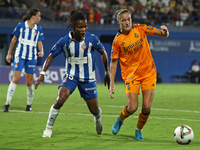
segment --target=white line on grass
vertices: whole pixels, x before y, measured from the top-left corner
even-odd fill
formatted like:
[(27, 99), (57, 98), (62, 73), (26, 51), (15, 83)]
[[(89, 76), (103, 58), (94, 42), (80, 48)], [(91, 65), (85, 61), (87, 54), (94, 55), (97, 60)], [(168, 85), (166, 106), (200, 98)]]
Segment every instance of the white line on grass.
[[(177, 118), (165, 118), (161, 117), (163, 118), (159, 117), (148, 117), (152, 119), (163, 120), (180, 120), (187, 121), (200, 122), (200, 120), (191, 119)], [(22, 111), (14, 110), (10, 110), (10, 112), (26, 113), (38, 113), (47, 114), (50, 112), (33, 112), (35, 111), (30, 112)], [(88, 114), (78, 113), (60, 113), (58, 114), (67, 115), (79, 115), (88, 116), (92, 116), (92, 114)], [(103, 114), (104, 117), (118, 117), (118, 115), (107, 115)], [(132, 116), (130, 117), (137, 118), (138, 118), (138, 116)], [(4, 111), (2, 110), (0, 110), (0, 111)]]

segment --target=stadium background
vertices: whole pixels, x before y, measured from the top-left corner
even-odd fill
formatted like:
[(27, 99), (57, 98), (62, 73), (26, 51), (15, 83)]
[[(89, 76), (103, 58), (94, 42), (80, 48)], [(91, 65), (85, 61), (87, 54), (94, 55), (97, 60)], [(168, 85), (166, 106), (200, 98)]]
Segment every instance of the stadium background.
[[(197, 59), (200, 63), (200, 43), (199, 39), (200, 35), (199, 22), (199, 15), (197, 21), (194, 25), (194, 20), (191, 19), (193, 16), (187, 17), (191, 20), (188, 20), (182, 24), (177, 24), (177, 21), (183, 21), (181, 20), (165, 20), (162, 18), (163, 14), (158, 14), (161, 16), (158, 23), (155, 20), (140, 18), (140, 20), (136, 20), (133, 12), (133, 23), (145, 23), (149, 24), (158, 28), (163, 24), (167, 25), (170, 32), (170, 36), (166, 39), (161, 38), (152, 36), (148, 36), (148, 40), (151, 48), (153, 57), (155, 61), (158, 73), (161, 75), (163, 84), (164, 83), (185, 82), (189, 82), (187, 73), (190, 69), (193, 61)], [(16, 6), (9, 10), (5, 7), (1, 7), (0, 12), (0, 79), (1, 77), (0, 84), (8, 84), (10, 81), (12, 75), (11, 74), (12, 67), (6, 63), (5, 59), (6, 55), (12, 36), (11, 34), (14, 28), (20, 20), (23, 15), (27, 12), (28, 8), (33, 7), (39, 8), (42, 14), (42, 19), (39, 25), (41, 25), (45, 36), (44, 47), (45, 54), (43, 58), (38, 58), (36, 74), (33, 79), (36, 80), (42, 65), (44, 61), (48, 55), (51, 48), (60, 38), (68, 33), (67, 24), (68, 26), (68, 20), (60, 20), (60, 18), (56, 19), (56, 15), (55, 11), (48, 7), (43, 5), (38, 1), (31, 0), (29, 1), (18, 0), (23, 8), (17, 10)], [(119, 28), (117, 24), (113, 24), (113, 12), (107, 12), (107, 16), (104, 11), (104, 23), (100, 18), (99, 23), (96, 19), (96, 13), (91, 23), (90, 16), (90, 11), (85, 11), (85, 13), (88, 17), (88, 31), (97, 35), (105, 47), (109, 58), (110, 54), (112, 41), (116, 33)], [(63, 60), (63, 56), (59, 55), (54, 61), (49, 69), (48, 77), (45, 83), (60, 83), (61, 78), (63, 71), (65, 61), (59, 61)], [(99, 54), (96, 55), (97, 79), (98, 82), (102, 82), (104, 77), (103, 66), (100, 59), (101, 59)], [(116, 81), (122, 81), (120, 73), (120, 67), (118, 67), (116, 77)], [(20, 83), (24, 83), (23, 79), (21, 78)], [(111, 21), (106, 21), (106, 19)], [(121, 4), (118, 6), (122, 6)], [(110, 19), (106, 18), (110, 17)], [(110, 57), (109, 60), (110, 63)]]

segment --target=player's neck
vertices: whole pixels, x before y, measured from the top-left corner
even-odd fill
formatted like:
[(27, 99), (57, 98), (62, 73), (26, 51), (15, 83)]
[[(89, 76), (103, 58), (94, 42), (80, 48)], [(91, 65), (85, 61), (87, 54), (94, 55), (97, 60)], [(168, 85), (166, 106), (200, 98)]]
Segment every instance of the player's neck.
[(30, 29), (34, 28), (35, 24), (33, 21), (29, 20), (27, 22), (29, 28), (32, 28)]

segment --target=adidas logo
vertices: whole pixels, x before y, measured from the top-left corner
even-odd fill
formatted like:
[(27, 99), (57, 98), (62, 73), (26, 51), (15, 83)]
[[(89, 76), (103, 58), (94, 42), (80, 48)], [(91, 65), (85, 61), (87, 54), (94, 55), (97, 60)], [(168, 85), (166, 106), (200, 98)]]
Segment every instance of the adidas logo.
[(152, 85), (153, 86), (155, 86), (154, 82)]
[(124, 45), (125, 43), (126, 42), (122, 42), (121, 45)]

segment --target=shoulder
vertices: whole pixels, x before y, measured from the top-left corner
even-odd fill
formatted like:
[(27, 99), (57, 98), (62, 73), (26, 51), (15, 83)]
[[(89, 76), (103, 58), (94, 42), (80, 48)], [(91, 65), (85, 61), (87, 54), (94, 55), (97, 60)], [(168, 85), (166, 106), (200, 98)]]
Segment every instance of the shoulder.
[(86, 32), (85, 39), (89, 40), (90, 41), (99, 41), (98, 37), (94, 34), (89, 32)]
[(115, 36), (113, 40), (113, 46), (117, 44), (120, 36), (121, 36), (121, 33), (119, 31)]
[(38, 30), (42, 30), (42, 27), (40, 25), (36, 24)]

